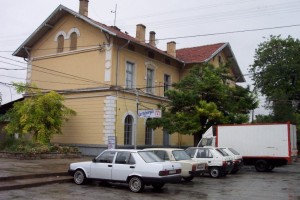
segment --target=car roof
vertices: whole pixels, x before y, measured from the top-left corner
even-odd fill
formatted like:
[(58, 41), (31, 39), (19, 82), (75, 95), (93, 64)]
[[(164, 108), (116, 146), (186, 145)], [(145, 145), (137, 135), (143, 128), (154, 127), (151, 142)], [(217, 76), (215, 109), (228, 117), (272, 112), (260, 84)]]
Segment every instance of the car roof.
[(138, 152), (143, 151), (145, 150), (137, 149), (107, 149), (104, 151), (115, 151), (120, 152), (124, 151), (131, 152)]
[(175, 148), (146, 148), (143, 150), (170, 150), (168, 151), (175, 150), (183, 150), (185, 149)]

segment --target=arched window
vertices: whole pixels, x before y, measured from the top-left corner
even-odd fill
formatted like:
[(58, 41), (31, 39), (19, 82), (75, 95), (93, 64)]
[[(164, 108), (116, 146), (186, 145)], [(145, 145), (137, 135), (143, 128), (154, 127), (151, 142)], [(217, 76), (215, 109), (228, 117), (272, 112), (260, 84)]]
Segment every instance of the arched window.
[(77, 33), (76, 32), (72, 32), (70, 36), (70, 50), (76, 50), (77, 48)]
[[(153, 143), (153, 129), (146, 125), (148, 124), (146, 122), (145, 131), (145, 145), (152, 145)], [(152, 119), (147, 119), (147, 121), (150, 120)]]
[(132, 141), (133, 129), (133, 117), (131, 115), (127, 115), (129, 116), (126, 116), (125, 120), (124, 129), (124, 145), (132, 145)]
[(59, 35), (57, 38), (57, 53), (63, 52), (64, 48), (64, 36), (63, 35)]

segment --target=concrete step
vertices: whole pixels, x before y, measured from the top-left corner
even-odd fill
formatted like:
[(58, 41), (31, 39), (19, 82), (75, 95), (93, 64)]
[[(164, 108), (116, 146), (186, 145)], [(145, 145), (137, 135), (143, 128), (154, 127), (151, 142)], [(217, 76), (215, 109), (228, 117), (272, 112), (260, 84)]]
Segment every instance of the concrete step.
[(7, 190), (11, 190), (24, 188), (33, 187), (39, 186), (47, 184), (58, 183), (71, 182), (73, 178), (69, 175), (66, 174), (68, 173), (54, 173), (50, 174), (44, 174), (28, 175), (9, 177), (0, 177), (0, 191)]

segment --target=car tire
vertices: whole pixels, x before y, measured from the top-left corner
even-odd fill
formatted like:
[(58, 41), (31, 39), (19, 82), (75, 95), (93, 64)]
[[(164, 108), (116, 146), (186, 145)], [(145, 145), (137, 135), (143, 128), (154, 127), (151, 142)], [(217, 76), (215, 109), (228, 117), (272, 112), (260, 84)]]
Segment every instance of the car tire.
[(162, 188), (165, 184), (163, 183), (153, 183), (152, 186), (155, 190), (158, 190)]
[(209, 172), (209, 173), (212, 178), (219, 178), (221, 176), (221, 172), (219, 168), (217, 167), (212, 167)]
[(191, 176), (187, 177), (183, 177), (184, 181), (189, 181), (193, 180), (194, 176)]
[(130, 178), (129, 181), (129, 187), (131, 191), (137, 193), (142, 192), (144, 188), (144, 184), (141, 178), (136, 176), (134, 176)]
[(74, 182), (78, 185), (81, 185), (85, 183), (86, 181), (86, 176), (83, 170), (76, 170), (73, 176), (73, 178)]
[(267, 172), (272, 172), (275, 167), (274, 165), (270, 164), (268, 167)]
[(255, 168), (257, 172), (265, 172), (269, 169), (269, 165), (268, 165), (267, 161), (263, 160), (257, 160), (255, 164)]

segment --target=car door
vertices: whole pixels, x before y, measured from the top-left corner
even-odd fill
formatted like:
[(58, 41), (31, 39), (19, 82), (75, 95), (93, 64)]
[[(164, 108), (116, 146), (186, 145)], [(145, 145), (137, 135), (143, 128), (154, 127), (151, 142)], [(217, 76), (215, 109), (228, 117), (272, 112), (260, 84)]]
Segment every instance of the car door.
[(135, 167), (136, 164), (134, 159), (130, 152), (124, 151), (117, 153), (115, 161), (113, 164), (112, 171), (112, 180), (121, 181), (126, 181), (128, 176), (134, 171)]
[(195, 156), (196, 159), (195, 160), (206, 162), (209, 165), (207, 166), (211, 166), (211, 163), (212, 165), (214, 159), (213, 155), (210, 150), (210, 149), (203, 148), (199, 148)]
[(112, 174), (113, 162), (116, 152), (117, 151), (105, 151), (94, 160), (91, 165), (91, 176), (90, 178), (102, 179), (107, 180), (111, 180), (112, 176), (110, 175)]

